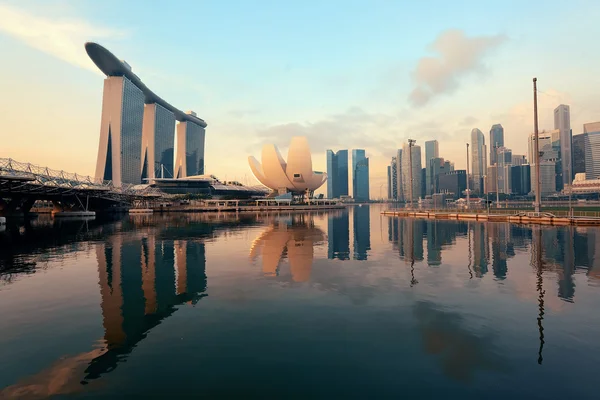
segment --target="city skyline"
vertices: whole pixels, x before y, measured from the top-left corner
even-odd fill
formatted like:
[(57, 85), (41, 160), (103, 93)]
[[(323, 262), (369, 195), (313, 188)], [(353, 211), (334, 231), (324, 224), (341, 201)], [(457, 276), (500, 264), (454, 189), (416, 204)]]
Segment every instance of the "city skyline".
[[(124, 18), (143, 4), (132, 0), (117, 17), (111, 11), (112, 1), (100, 7), (91, 2), (50, 1), (42, 4), (31, 1), (4, 1), (0, 5), (0, 52), (10, 54), (0, 71), (11, 78), (0, 85), (5, 96), (0, 105), (10, 113), (0, 121), (3, 156), (87, 175), (94, 175), (101, 91), (93, 64), (86, 58), (82, 43), (98, 39), (120, 55), (124, 55), (151, 87), (178, 105), (187, 104), (210, 123), (213, 134), (206, 137), (206, 172), (230, 179), (252, 179), (246, 164), (231, 162), (257, 152), (265, 142), (274, 141), (284, 150), (292, 135), (307, 135), (312, 143), (316, 170), (326, 170), (326, 148), (364, 148), (371, 156), (370, 194), (378, 198), (380, 185), (386, 182), (385, 169), (405, 138), (412, 137), (422, 146), (426, 140), (439, 140), (442, 158), (463, 151), (471, 129), (477, 127), (486, 133), (489, 126), (500, 122), (505, 129), (505, 146), (518, 154), (527, 153), (527, 135), (533, 130), (531, 77), (539, 76), (540, 129), (554, 128), (554, 109), (561, 104), (570, 105), (573, 136), (583, 132), (583, 124), (599, 120), (593, 108), (595, 73), (572, 62), (583, 49), (589, 48), (596, 26), (584, 23), (600, 15), (600, 6), (584, 0), (566, 10), (544, 2), (543, 18), (535, 22), (525, 12), (516, 17), (508, 12), (505, 3), (473, 4), (465, 15), (441, 2), (444, 18), (435, 17), (427, 30), (410, 21), (397, 25), (397, 4), (340, 8), (335, 4), (321, 5), (321, 14), (337, 17), (315, 22), (315, 29), (307, 36), (298, 35), (297, 15), (312, 15), (313, 4), (273, 6), (268, 21), (278, 20), (275, 28), (261, 29), (267, 16), (243, 17), (249, 6), (239, 6), (236, 10), (248, 27), (248, 34), (238, 35), (237, 25), (230, 25), (226, 3), (202, 5), (205, 25), (192, 29), (183, 22), (199, 11), (193, 2), (177, 2), (190, 10), (187, 16), (165, 12), (161, 17), (177, 17), (182, 31), (165, 35), (150, 23), (157, 11), (144, 10), (145, 19)], [(471, 21), (508, 17), (513, 23), (497, 31)], [(558, 21), (569, 26), (570, 38), (541, 28)], [(428, 6), (410, 5), (411, 14), (428, 16)], [(346, 22), (354, 20), (360, 14), (364, 29), (350, 29)], [(368, 44), (358, 64), (354, 43)], [(465, 157), (450, 157), (458, 169), (465, 169)], [(401, 58), (388, 51), (399, 44), (406, 47)], [(239, 48), (253, 48), (252, 63), (238, 61), (249, 56)], [(446, 64), (458, 54), (468, 55), (462, 62)], [(190, 51), (189, 42), (199, 42), (202, 52)], [(554, 58), (556, 45), (565, 50), (559, 61)], [(385, 30), (385, 40), (372, 28), (375, 24)], [(67, 142), (72, 150), (66, 157), (61, 150)], [(340, 49), (335, 61), (330, 55), (330, 48)], [(405, 38), (409, 32), (420, 39), (408, 42)], [(273, 29), (278, 29), (279, 37), (271, 40)], [(27, 118), (33, 106), (37, 118)], [(263, 46), (246, 46), (246, 40)], [(30, 103), (33, 98), (44, 107)], [(16, 134), (21, 140), (8, 140)], [(523, 7), (534, 8), (534, 2)]]

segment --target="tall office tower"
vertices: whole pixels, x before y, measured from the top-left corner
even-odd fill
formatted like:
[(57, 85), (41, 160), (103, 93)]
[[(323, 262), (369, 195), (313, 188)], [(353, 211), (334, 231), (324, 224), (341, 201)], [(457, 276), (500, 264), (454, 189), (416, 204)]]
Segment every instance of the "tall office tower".
[(531, 190), (531, 184), (530, 165), (526, 164), (521, 165), (514, 165), (510, 167), (511, 180), (511, 193), (518, 195), (527, 195)]
[(527, 160), (525, 155), (517, 155), (513, 154), (512, 156), (511, 163), (513, 166), (517, 166), (527, 164)]
[(510, 168), (512, 160), (512, 150), (505, 147), (501, 147), (497, 149), (497, 169), (498, 189), (500, 193), (511, 194), (510, 185)]
[(439, 193), (439, 176), (444, 173), (450, 171), (450, 163), (446, 161), (442, 158), (437, 157), (429, 160), (429, 164), (427, 167), (427, 180), (430, 186), (427, 187), (427, 194), (432, 194)]
[(397, 175), (396, 184), (396, 198), (399, 202), (404, 200), (404, 194), (402, 190), (402, 149), (398, 149), (397, 151), (396, 160), (396, 171)]
[(475, 128), (471, 131), (471, 152), (472, 164), (471, 173), (473, 176), (473, 191), (481, 194), (484, 193), (484, 179), (487, 174), (487, 161), (485, 139), (483, 134), (479, 129)]
[(361, 149), (352, 149), (352, 168), (353, 190), (353, 197), (355, 200), (364, 201), (369, 200), (369, 160), (365, 154), (365, 150)]
[(405, 201), (410, 201), (410, 186), (411, 182), (410, 171), (410, 160), (412, 159), (412, 200), (415, 201), (421, 197), (421, 178), (422, 174), (421, 157), (421, 148), (417, 145), (412, 146), (412, 150), (411, 151), (412, 157), (409, 156), (409, 143), (404, 143), (402, 151), (402, 180), (404, 197)]
[(104, 81), (104, 85), (99, 149), (95, 174), (96, 178), (112, 182), (114, 186), (120, 186), (124, 183), (135, 184), (141, 183), (141, 165), (142, 129), (145, 97), (141, 89), (125, 76), (108, 76)]
[(575, 135), (572, 138), (572, 143), (573, 165), (573, 175), (580, 173), (585, 173), (585, 139), (586, 133)]
[(339, 150), (337, 153), (331, 150), (327, 150), (327, 172), (328, 176), (327, 187), (327, 194), (329, 199), (338, 198), (348, 195), (348, 150)]
[(562, 173), (561, 188), (565, 185), (570, 185), (574, 176), (572, 172), (573, 168), (572, 165), (573, 161), (572, 156), (572, 135), (570, 123), (570, 108), (568, 105), (560, 104), (554, 111), (554, 129), (558, 129), (560, 132), (559, 138), (560, 142), (561, 175)]
[(495, 165), (497, 162), (497, 158), (496, 147), (504, 147), (504, 130), (501, 124), (496, 124), (491, 127), (490, 132), (490, 140), (489, 144), (490, 150), (490, 165)]
[(433, 190), (432, 181), (431, 183), (430, 160), (435, 158), (439, 158), (439, 145), (437, 140), (425, 141), (425, 167), (427, 170), (426, 175), (427, 179), (426, 184), (426, 195), (434, 193)]
[(174, 145), (175, 117), (174, 113), (168, 110), (159, 104), (154, 103), (144, 105), (143, 123), (142, 126), (142, 147), (141, 151), (142, 159), (142, 165), (141, 178), (144, 183), (146, 179), (161, 178), (173, 178), (174, 166)]
[(391, 165), (388, 165), (387, 168), (387, 196), (388, 200), (392, 200), (393, 199), (393, 195), (392, 190), (393, 192), (392, 180), (392, 176)]
[(397, 199), (397, 192), (398, 194), (397, 185), (397, 162), (396, 157), (392, 157), (390, 168), (391, 177), (390, 182), (392, 186), (391, 194), (391, 198), (395, 200)]
[(426, 184), (427, 174), (427, 170), (426, 168), (422, 168), (421, 173), (421, 192), (420, 196), (421, 198), (425, 198), (426, 196)]
[[(176, 133), (177, 137), (177, 152), (175, 160), (175, 178), (181, 178), (204, 174), (204, 160), (205, 132), (204, 127), (192, 121), (180, 121), (177, 125)], [(196, 113), (192, 111), (187, 111), (186, 114), (196, 117)]]
[(585, 166), (586, 180), (595, 179), (600, 179), (600, 122), (596, 122), (594, 123), (590, 123), (584, 124), (585, 144)]

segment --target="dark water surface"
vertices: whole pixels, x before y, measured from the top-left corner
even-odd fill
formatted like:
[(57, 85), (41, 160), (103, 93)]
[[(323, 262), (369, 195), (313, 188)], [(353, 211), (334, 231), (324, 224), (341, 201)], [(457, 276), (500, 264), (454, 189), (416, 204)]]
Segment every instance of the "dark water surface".
[(120, 221), (54, 222), (44, 219), (8, 226), (0, 234), (0, 398), (159, 396), (169, 397), (250, 398), (523, 398), (600, 399), (597, 377), (600, 366), (600, 229), (593, 228), (517, 226), (504, 223), (455, 222), (391, 218), (380, 215), (381, 207), (364, 205), (344, 212), (267, 215), (205, 214), (125, 217)]

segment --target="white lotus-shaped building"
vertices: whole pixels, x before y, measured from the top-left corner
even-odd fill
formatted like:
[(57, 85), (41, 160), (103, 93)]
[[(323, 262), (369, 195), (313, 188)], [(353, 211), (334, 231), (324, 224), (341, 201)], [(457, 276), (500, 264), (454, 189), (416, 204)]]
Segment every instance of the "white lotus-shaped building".
[(322, 172), (313, 171), (311, 155), (309, 145), (306, 137), (293, 137), (291, 141), (288, 153), (287, 163), (283, 158), (276, 146), (272, 144), (268, 144), (263, 147), (261, 157), (262, 164), (257, 161), (255, 157), (250, 156), (248, 160), (251, 169), (256, 178), (264, 185), (280, 193), (284, 191), (295, 193), (303, 193), (308, 190), (313, 191), (319, 188), (327, 179), (327, 174)]

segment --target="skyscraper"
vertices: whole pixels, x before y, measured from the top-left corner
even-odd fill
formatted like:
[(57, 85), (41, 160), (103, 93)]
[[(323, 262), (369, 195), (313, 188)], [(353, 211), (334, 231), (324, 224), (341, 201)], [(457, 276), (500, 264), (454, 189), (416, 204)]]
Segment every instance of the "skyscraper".
[(331, 150), (327, 150), (327, 172), (328, 176), (327, 187), (327, 194), (329, 199), (338, 198), (348, 195), (348, 150), (340, 150), (336, 153)]
[(388, 165), (387, 168), (387, 196), (388, 200), (392, 200), (393, 198), (393, 192), (392, 194), (393, 189), (392, 180), (392, 176), (391, 165)]
[(471, 131), (471, 150), (472, 164), (473, 184), (473, 191), (477, 192), (481, 194), (484, 193), (484, 178), (487, 173), (487, 161), (485, 139), (483, 134), (479, 129), (475, 128)]
[(402, 179), (404, 199), (406, 201), (410, 201), (410, 186), (411, 182), (410, 171), (410, 159), (412, 158), (412, 200), (415, 201), (421, 196), (421, 177), (422, 173), (421, 158), (421, 148), (417, 145), (412, 146), (411, 152), (412, 157), (409, 157), (409, 143), (404, 143), (402, 151)]
[(572, 169), (572, 136), (570, 122), (570, 108), (568, 105), (560, 104), (554, 111), (554, 129), (558, 129), (560, 133), (559, 137), (560, 141), (560, 154), (561, 164), (562, 182), (561, 187), (571, 184), (573, 176)]
[(391, 197), (389, 198), (396, 200), (397, 198), (398, 191), (397, 186), (397, 162), (396, 157), (392, 157), (392, 160), (390, 166), (390, 175), (391, 173), (390, 181), (391, 187), (392, 185), (391, 192)]
[(581, 134), (572, 136), (572, 145), (573, 167), (573, 175), (580, 173), (585, 173), (585, 139), (586, 133)]
[(397, 190), (396, 197), (397, 201), (403, 201), (404, 199), (404, 194), (402, 188), (402, 149), (398, 149), (397, 151), (396, 160), (396, 192)]
[(153, 103), (144, 105), (144, 110), (142, 132), (142, 170), (141, 175), (142, 183), (145, 179), (160, 178), (173, 178), (174, 174), (174, 139), (175, 117), (173, 113), (157, 103)]
[(587, 180), (594, 179), (600, 179), (600, 122), (584, 124), (585, 144), (585, 171)]
[(490, 165), (493, 165), (497, 163), (497, 158), (496, 147), (504, 147), (504, 130), (501, 124), (496, 124), (491, 127), (490, 132), (490, 140), (489, 144), (490, 150)]
[(427, 169), (426, 176), (426, 194), (428, 195), (434, 193), (433, 188), (433, 183), (431, 180), (430, 164), (430, 160), (435, 158), (439, 158), (439, 145), (437, 140), (425, 141), (425, 168)]
[(360, 201), (364, 201), (369, 200), (369, 160), (365, 154), (365, 150), (361, 149), (352, 149), (352, 168), (353, 190), (353, 199)]
[(124, 183), (137, 184), (141, 183), (141, 164), (142, 130), (145, 96), (141, 89), (125, 76), (108, 76), (104, 82), (99, 148), (95, 175), (97, 179), (112, 181), (115, 186), (120, 186)]
[[(176, 170), (175, 177), (180, 178), (204, 174), (204, 159), (205, 131), (203, 126), (192, 121), (180, 121), (177, 125), (177, 152), (175, 161), (176, 165)], [(185, 113), (196, 117), (196, 112), (189, 111)]]

